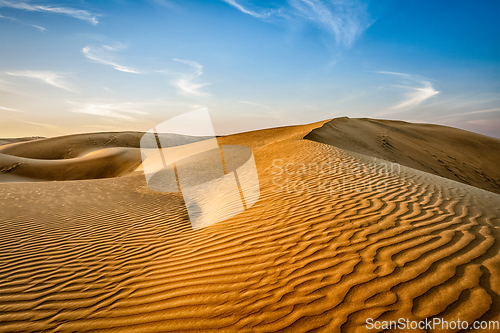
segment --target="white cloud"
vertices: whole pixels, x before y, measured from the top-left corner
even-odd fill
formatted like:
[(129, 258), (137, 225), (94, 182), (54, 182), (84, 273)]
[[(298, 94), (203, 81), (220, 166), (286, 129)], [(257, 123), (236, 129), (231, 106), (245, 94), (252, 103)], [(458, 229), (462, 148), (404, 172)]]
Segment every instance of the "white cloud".
[(11, 21), (19, 23), (25, 25), (33, 27), (38, 29), (42, 32), (44, 32), (46, 29), (43, 27), (26, 23), (17, 19), (12, 17), (8, 17), (6, 16), (0, 15), (0, 18), (6, 19)]
[(10, 111), (15, 112), (21, 112), (21, 111), (5, 107), (1, 107), (0, 105), (0, 110)]
[(403, 73), (394, 72), (380, 71), (379, 74), (385, 74), (398, 76), (410, 81), (413, 85), (409, 84), (402, 86), (407, 91), (405, 100), (389, 108), (389, 110), (406, 110), (414, 107), (420, 104), (424, 101), (440, 93), (439, 91), (435, 90), (431, 83), (432, 82), (427, 81), (416, 76)]
[(91, 14), (89, 11), (69, 8), (62, 7), (58, 7), (47, 5), (36, 5), (28, 4), (23, 2), (15, 1), (17, 2), (12, 1), (0, 0), (0, 7), (6, 7), (23, 10), (37, 12), (48, 12), (67, 15), (75, 18), (87, 21), (94, 25), (98, 24), (98, 19), (97, 21), (96, 15)]
[(395, 75), (403, 77), (408, 79), (412, 79), (412, 76), (408, 74), (398, 72), (384, 71), (379, 71), (375, 73), (382, 74), (384, 74)]
[(35, 25), (29, 25), (38, 29), (42, 32), (44, 32), (46, 29), (43, 27)]
[(347, 47), (351, 47), (357, 38), (368, 28), (371, 23), (367, 10), (367, 5), (357, 0), (338, 1), (328, 0), (288, 0), (289, 6), (276, 9), (266, 9), (259, 11), (250, 10), (244, 7), (235, 0), (222, 0), (242, 12), (257, 18), (264, 19), (276, 19), (299, 20), (319, 27), (323, 29), (333, 36), (338, 44)]
[(47, 71), (16, 71), (14, 72), (6, 72), (6, 74), (17, 77), (20, 77), (38, 81), (66, 90), (70, 91), (74, 91), (70, 86), (70, 85), (63, 80), (64, 74)]
[(435, 120), (442, 120), (440, 121), (449, 120), (456, 120), (460, 118), (467, 118), (467, 116), (471, 116), (481, 114), (485, 114), (500, 113), (500, 108), (490, 108), (492, 109), (479, 110), (464, 112), (456, 112), (455, 110), (450, 114), (441, 115), (436, 117), (433, 117), (430, 119)]
[(110, 54), (110, 53), (126, 48), (121, 44), (117, 44), (113, 46), (108, 45), (94, 46), (87, 45), (81, 50), (85, 57), (96, 62), (103, 64), (112, 66), (116, 70), (129, 73), (139, 73), (139, 72), (131, 68), (120, 65), (115, 62)]
[(137, 109), (141, 106), (135, 103), (84, 103), (68, 102), (74, 106), (70, 111), (77, 113), (83, 113), (106, 117), (117, 118), (128, 120), (135, 120), (130, 114), (137, 115), (143, 115), (148, 113), (146, 113)]
[(57, 129), (58, 127), (58, 126), (46, 124), (35, 122), (25, 121), (27, 122), (23, 122), (26, 124), (38, 126), (47, 128), (52, 129)]
[(244, 13), (252, 16), (258, 18), (268, 18), (274, 12), (270, 11), (269, 11), (261, 13), (257, 13), (257, 12), (246, 9), (241, 5), (234, 0), (221, 0), (223, 1), (234, 7)]
[(435, 90), (429, 82), (425, 82), (425, 87), (419, 87), (409, 88), (411, 92), (407, 93), (407, 100), (404, 101), (392, 107), (394, 109), (406, 109), (414, 107), (421, 103), (427, 99), (440, 93), (440, 92)]
[(489, 113), (493, 113), (500, 112), (500, 108), (491, 108), (493, 109), (479, 110), (473, 111), (456, 114), (456, 116), (471, 115), (476, 114)]
[(193, 72), (185, 74), (180, 74), (180, 76), (172, 82), (180, 89), (180, 93), (184, 94), (202, 96), (207, 96), (208, 94), (199, 90), (201, 88), (207, 84), (205, 83), (196, 83), (197, 79), (203, 74), (203, 66), (195, 61), (180, 59), (172, 59), (175, 61), (185, 64), (189, 66), (193, 69)]
[(310, 0), (290, 0), (290, 4), (295, 10), (296, 15), (301, 16), (314, 24), (318, 25), (327, 31), (333, 34), (338, 44), (350, 47), (366, 28), (370, 25), (366, 5), (358, 1), (332, 1)]

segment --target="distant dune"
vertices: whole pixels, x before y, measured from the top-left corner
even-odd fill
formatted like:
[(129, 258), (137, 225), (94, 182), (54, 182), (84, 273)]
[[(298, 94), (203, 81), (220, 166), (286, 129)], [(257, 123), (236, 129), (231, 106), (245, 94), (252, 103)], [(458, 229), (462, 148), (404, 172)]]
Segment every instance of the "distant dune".
[(33, 137), (14, 138), (0, 138), (0, 146), (12, 143), (28, 141), (40, 139), (43, 139), (44, 137), (35, 136)]
[[(105, 133), (93, 133), (79, 134), (49, 138), (30, 138), (8, 139), (11, 143), (0, 146), (0, 182), (81, 180), (118, 177), (134, 171), (142, 162), (140, 151), (140, 142), (143, 132), (109, 132)], [(166, 139), (175, 146), (179, 142), (193, 142), (205, 138), (173, 134), (160, 134), (161, 139)]]
[(134, 132), (122, 132), (120, 133), (98, 133), (73, 135), (7, 144), (0, 147), (0, 182), (13, 181), (30, 181), (76, 180), (106, 178), (121, 176), (132, 171), (141, 164), (140, 148), (140, 139), (144, 133)]
[[(473, 170), (494, 181), (498, 140), (439, 126), (359, 119), (337, 119), (313, 124), (255, 131), (216, 138), (221, 145), (244, 145), (252, 148), (259, 175), (261, 197), (251, 208), (227, 220), (199, 230), (192, 230), (182, 194), (150, 191), (140, 168), (139, 133), (99, 133), (39, 140), (0, 147), (0, 172), (7, 177), (23, 177), (24, 182), (0, 182), (0, 332), (50, 331), (147, 332), (377, 332), (365, 328), (368, 317), (378, 321), (403, 319), (413, 321), (437, 318), (447, 321), (500, 321), (500, 195), (490, 191), (496, 189), (484, 178), (481, 184), (492, 186), (488, 191), (450, 179), (455, 172), (469, 183), (482, 180)], [(392, 160), (404, 165), (390, 172), (385, 168)], [(345, 166), (363, 166), (358, 174)], [(39, 181), (53, 179), (57, 176), (71, 181)], [(446, 177), (446, 169), (438, 160), (447, 165), (451, 176)], [(302, 139), (306, 137), (333, 145)], [(480, 332), (499, 332), (495, 328)]]
[(354, 119), (345, 117), (332, 120), (305, 136), (306, 139), (329, 144), (343, 149), (394, 162), (419, 170), (431, 173), (500, 194), (500, 139), (486, 136), (450, 127), (428, 124), (418, 124), (398, 121), (367, 119), (368, 118)]

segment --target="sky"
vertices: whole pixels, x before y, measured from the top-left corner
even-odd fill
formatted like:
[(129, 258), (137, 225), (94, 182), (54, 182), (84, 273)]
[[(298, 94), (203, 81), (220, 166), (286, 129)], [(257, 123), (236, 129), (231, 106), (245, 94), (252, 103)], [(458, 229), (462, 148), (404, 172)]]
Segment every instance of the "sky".
[(220, 135), (271, 127), (309, 123), (337, 117), (372, 118), (441, 124), (500, 138), (500, 1), (426, 1), (289, 0), (279, 1), (222, 0), (67, 1), (49, 0), (0, 0), (0, 137), (53, 136), (77, 133), (109, 131), (145, 131), (177, 115), (204, 107), (208, 107), (216, 133)]

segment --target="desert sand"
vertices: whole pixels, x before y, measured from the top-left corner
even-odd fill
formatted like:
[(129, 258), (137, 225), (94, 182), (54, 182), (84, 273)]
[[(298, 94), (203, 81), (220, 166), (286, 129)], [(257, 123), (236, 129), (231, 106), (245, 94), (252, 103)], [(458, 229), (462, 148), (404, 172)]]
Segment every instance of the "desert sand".
[[(221, 145), (243, 145), (252, 148), (259, 174), (260, 198), (253, 206), (235, 217), (198, 230), (192, 230), (181, 193), (158, 193), (148, 188), (140, 165), (139, 132), (86, 134), (8, 144), (0, 147), (0, 332), (52, 331), (153, 332), (376, 332), (365, 327), (366, 318), (378, 320), (441, 318), (448, 321), (500, 320), (500, 197), (498, 189), (498, 140), (455, 129), (387, 121), (337, 119), (307, 125), (268, 129), (216, 138)], [(213, 204), (223, 206), (223, 198)]]
[(418, 124), (399, 121), (369, 119), (365, 118), (357, 119), (344, 117), (334, 119), (308, 134), (306, 139), (329, 144), (351, 151), (401, 164), (419, 170), (424, 171), (500, 194), (500, 140), (479, 134), (451, 127), (431, 124)]

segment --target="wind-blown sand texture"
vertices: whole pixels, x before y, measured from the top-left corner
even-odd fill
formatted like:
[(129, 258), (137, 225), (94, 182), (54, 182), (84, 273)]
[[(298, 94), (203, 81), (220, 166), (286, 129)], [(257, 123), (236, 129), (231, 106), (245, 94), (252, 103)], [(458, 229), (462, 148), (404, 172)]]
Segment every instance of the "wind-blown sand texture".
[[(500, 320), (500, 195), (405, 166), (396, 172), (353, 173), (345, 171), (327, 174), (314, 171), (314, 164), (333, 163), (352, 166), (385, 166), (386, 161), (302, 138), (322, 123), (257, 131), (218, 138), (219, 144), (250, 146), (255, 156), (261, 190), (260, 199), (248, 210), (230, 219), (196, 231), (191, 229), (181, 194), (154, 192), (147, 187), (141, 171), (126, 171), (122, 177), (54, 182), (0, 183), (0, 331), (195, 332), (364, 332), (366, 318), (381, 320), (440, 318), (447, 320)], [(49, 148), (55, 163), (81, 159), (82, 167), (73, 169), (79, 176), (89, 178), (85, 170), (96, 166), (88, 161), (102, 153), (119, 149), (134, 150), (125, 143), (138, 138), (136, 134), (124, 133), (120, 144), (105, 144), (109, 138), (87, 149), (83, 143), (72, 158), (65, 158), (66, 144)], [(387, 185), (386, 191), (350, 191), (348, 182), (360, 180)], [(347, 184), (347, 190), (317, 190), (318, 176), (322, 182)], [(292, 189), (297, 179), (311, 184), (311, 192)], [(26, 143), (19, 158), (35, 159), (27, 147), (35, 142)], [(300, 163), (313, 164), (312, 171), (299, 175)], [(16, 147), (0, 152), (9, 158), (16, 154)], [(102, 158), (115, 171), (115, 160)], [(292, 188), (280, 190), (288, 177)], [(94, 135), (86, 135), (81, 142), (92, 142)], [(287, 164), (289, 173), (275, 174)], [(134, 161), (135, 155), (126, 155), (125, 160)], [(225, 205), (221, 197), (214, 205)], [(87, 155), (97, 148), (96, 155)], [(108, 174), (94, 171), (93, 175)]]

